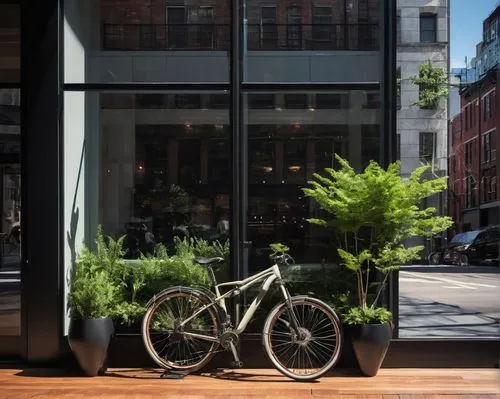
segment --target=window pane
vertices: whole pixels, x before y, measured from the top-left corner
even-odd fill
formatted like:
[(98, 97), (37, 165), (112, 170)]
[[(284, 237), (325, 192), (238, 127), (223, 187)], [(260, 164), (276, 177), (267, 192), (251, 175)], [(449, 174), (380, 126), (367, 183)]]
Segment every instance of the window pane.
[[(87, 110), (98, 105), (99, 112), (94, 113), (88, 126), (97, 126), (97, 130), (89, 129), (85, 132), (75, 124), (67, 124), (65, 132), (66, 137), (73, 137), (84, 134), (89, 137), (87, 150), (90, 156), (96, 152), (100, 154), (99, 184), (89, 196), (95, 198), (96, 211), (105, 232), (113, 237), (125, 236), (126, 257), (132, 259), (154, 251), (155, 245), (163, 244), (169, 248), (173, 247), (175, 237), (199, 237), (210, 241), (217, 240), (224, 241), (229, 237), (226, 223), (218, 223), (228, 220), (231, 183), (229, 132), (229, 117), (227, 108), (209, 108), (208, 104), (215, 98), (219, 99), (228, 94), (220, 93), (170, 93), (106, 92), (99, 95), (92, 93), (86, 103)], [(67, 93), (66, 107), (69, 113), (74, 108), (70, 105), (83, 93)], [(95, 131), (99, 132), (99, 139), (91, 138)]]
[(0, 186), (1, 190), (0, 211), (2, 216), (0, 238), (0, 337), (4, 335), (17, 336), (21, 334), (21, 269), (20, 265), (21, 253), (21, 190), (20, 143), (20, 89), (4, 89), (0, 88)]
[(0, 83), (7, 83), (20, 82), (20, 4), (0, 4)]
[(433, 43), (437, 42), (437, 37), (436, 16), (434, 15), (420, 15), (420, 41), (423, 43)]
[(349, 160), (358, 171), (372, 160), (380, 161), (380, 108), (363, 108), (367, 92), (360, 90), (342, 92), (322, 93), (306, 92), (289, 94), (277, 92), (257, 95), (272, 95), (277, 103), (293, 99), (322, 99), (322, 106), (296, 101), (293, 109), (278, 107), (271, 109), (264, 105), (259, 108), (250, 105), (250, 99), (257, 94), (248, 94), (245, 99), (248, 140), (248, 176), (249, 180), (248, 217), (248, 239), (253, 243), (250, 252), (249, 273), (269, 264), (268, 247), (271, 242), (281, 242), (292, 248), (291, 253), (298, 263), (319, 264), (339, 261), (331, 250), (335, 236), (329, 230), (311, 225), (305, 219), (318, 216), (318, 210), (312, 202), (305, 198), (301, 190), (316, 171), (322, 173), (324, 168), (339, 167), (334, 157), (335, 153)]
[(427, 163), (431, 163), (434, 161), (435, 151), (434, 145), (435, 141), (435, 132), (420, 132), (419, 139), (419, 155), (421, 162)]
[(113, 0), (90, 0), (83, 2), (76, 0), (66, 0), (64, 6), (65, 20), (64, 25), (65, 83), (103, 82), (229, 82), (229, 65), (228, 54), (230, 47), (230, 0), (209, 0), (200, 5), (192, 2), (186, 3), (173, 0), (145, 2), (137, 0), (126, 2), (117, 2)]
[(244, 34), (245, 39), (244, 52), (244, 82), (373, 82), (379, 80), (379, 52), (380, 30), (379, 24), (380, 0), (347, 2), (343, 1), (329, 1), (323, 4), (304, 3), (290, 4), (290, 8), (280, 5), (263, 4), (256, 0), (244, 0), (245, 15)]

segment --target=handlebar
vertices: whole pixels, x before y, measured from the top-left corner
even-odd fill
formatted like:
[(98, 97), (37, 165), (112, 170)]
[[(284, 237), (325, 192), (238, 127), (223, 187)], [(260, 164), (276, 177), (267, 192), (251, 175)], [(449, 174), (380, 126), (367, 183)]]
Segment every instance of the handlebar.
[(274, 254), (270, 255), (270, 259), (274, 261), (278, 264), (282, 264), (286, 265), (295, 264), (295, 260), (289, 254), (285, 253), (281, 254)]

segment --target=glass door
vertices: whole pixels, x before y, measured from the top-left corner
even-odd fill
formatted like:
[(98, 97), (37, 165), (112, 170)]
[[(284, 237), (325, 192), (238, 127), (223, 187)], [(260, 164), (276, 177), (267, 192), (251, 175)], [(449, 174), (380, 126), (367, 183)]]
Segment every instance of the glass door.
[(24, 332), (22, 327), (21, 258), (21, 221), (22, 217), (21, 206), (21, 177), (19, 121), (19, 89), (0, 89), (0, 231), (0, 357), (7, 355), (21, 355), (24, 351)]
[(23, 326), (21, 275), (21, 222), (22, 216), (21, 205), (20, 122), (21, 87), (20, 74), (20, 2), (11, 1), (0, 5), (0, 219), (0, 359), (25, 355), (26, 349), (26, 332)]

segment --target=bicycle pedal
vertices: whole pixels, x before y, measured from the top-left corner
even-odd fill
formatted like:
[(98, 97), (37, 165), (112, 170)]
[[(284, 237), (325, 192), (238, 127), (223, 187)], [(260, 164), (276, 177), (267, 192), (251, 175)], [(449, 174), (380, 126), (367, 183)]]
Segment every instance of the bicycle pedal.
[(243, 366), (243, 362), (241, 361), (232, 361), (230, 362), (231, 368), (235, 369), (236, 368), (242, 368)]

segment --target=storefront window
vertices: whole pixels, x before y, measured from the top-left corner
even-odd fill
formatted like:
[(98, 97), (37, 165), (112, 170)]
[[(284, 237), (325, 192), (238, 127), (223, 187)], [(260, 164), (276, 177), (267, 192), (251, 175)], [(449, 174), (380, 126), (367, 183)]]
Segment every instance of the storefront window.
[(229, 82), (229, 65), (228, 52), (230, 48), (230, 0), (220, 0), (179, 2), (172, 0), (163, 0), (118, 2), (110, 0), (65, 0), (64, 44), (65, 52), (65, 83), (107, 82)]
[[(306, 186), (313, 174), (338, 165), (335, 159), (335, 153), (350, 161), (358, 171), (371, 160), (379, 161), (380, 145), (380, 108), (364, 108), (366, 90), (354, 90), (346, 92), (332, 92), (322, 93), (306, 92), (291, 94), (275, 92), (266, 94), (258, 93), (262, 97), (268, 97), (275, 102), (272, 108), (267, 102), (259, 108), (251, 101), (256, 94), (248, 94), (247, 121), (248, 147), (248, 237), (252, 244), (249, 266), (249, 273), (269, 265), (269, 243), (281, 242), (289, 246), (296, 261), (316, 263), (335, 261), (331, 250), (333, 235), (331, 231), (307, 224), (306, 219), (315, 216), (318, 211), (310, 200), (306, 199), (301, 189)], [(296, 101), (294, 109), (285, 109), (286, 102), (293, 98), (307, 99), (300, 110)], [(345, 107), (339, 107), (338, 101), (326, 102), (323, 98), (344, 98)], [(315, 109), (319, 98), (321, 109)]]
[[(228, 96), (223, 93), (116, 93), (101, 93), (100, 123), (101, 183), (100, 201), (101, 222), (105, 231), (114, 236), (126, 235), (125, 245), (127, 258), (138, 258), (140, 254), (152, 254), (156, 245), (161, 243), (169, 247), (173, 246), (175, 237), (184, 238), (196, 237), (211, 241), (218, 240), (223, 242), (229, 238), (230, 167), (228, 111), (223, 109), (206, 109), (213, 95)], [(163, 108), (158, 106), (160, 97)]]
[(18, 336), (21, 332), (21, 271), (20, 267), (21, 251), (21, 178), (20, 155), (20, 89), (4, 89), (0, 88), (0, 191), (1, 195), (0, 204), (1, 225), (0, 236), (0, 336), (5, 335)]
[(380, 29), (379, 24), (380, 0), (338, 1), (329, 1), (317, 4), (311, 1), (302, 2), (300, 7), (296, 5), (288, 6), (282, 3), (267, 4), (254, 0), (244, 0), (245, 15), (244, 32), (245, 39), (244, 68), (244, 81), (252, 82), (374, 82), (379, 80), (378, 60), (380, 47)]
[(21, 52), (20, 5), (8, 2), (12, 4), (0, 4), (0, 196), (0, 213), (1, 217), (0, 226), (0, 336), (21, 336), (21, 183), (21, 166), (20, 153), (21, 147), (20, 124), (20, 93), (20, 56)]

